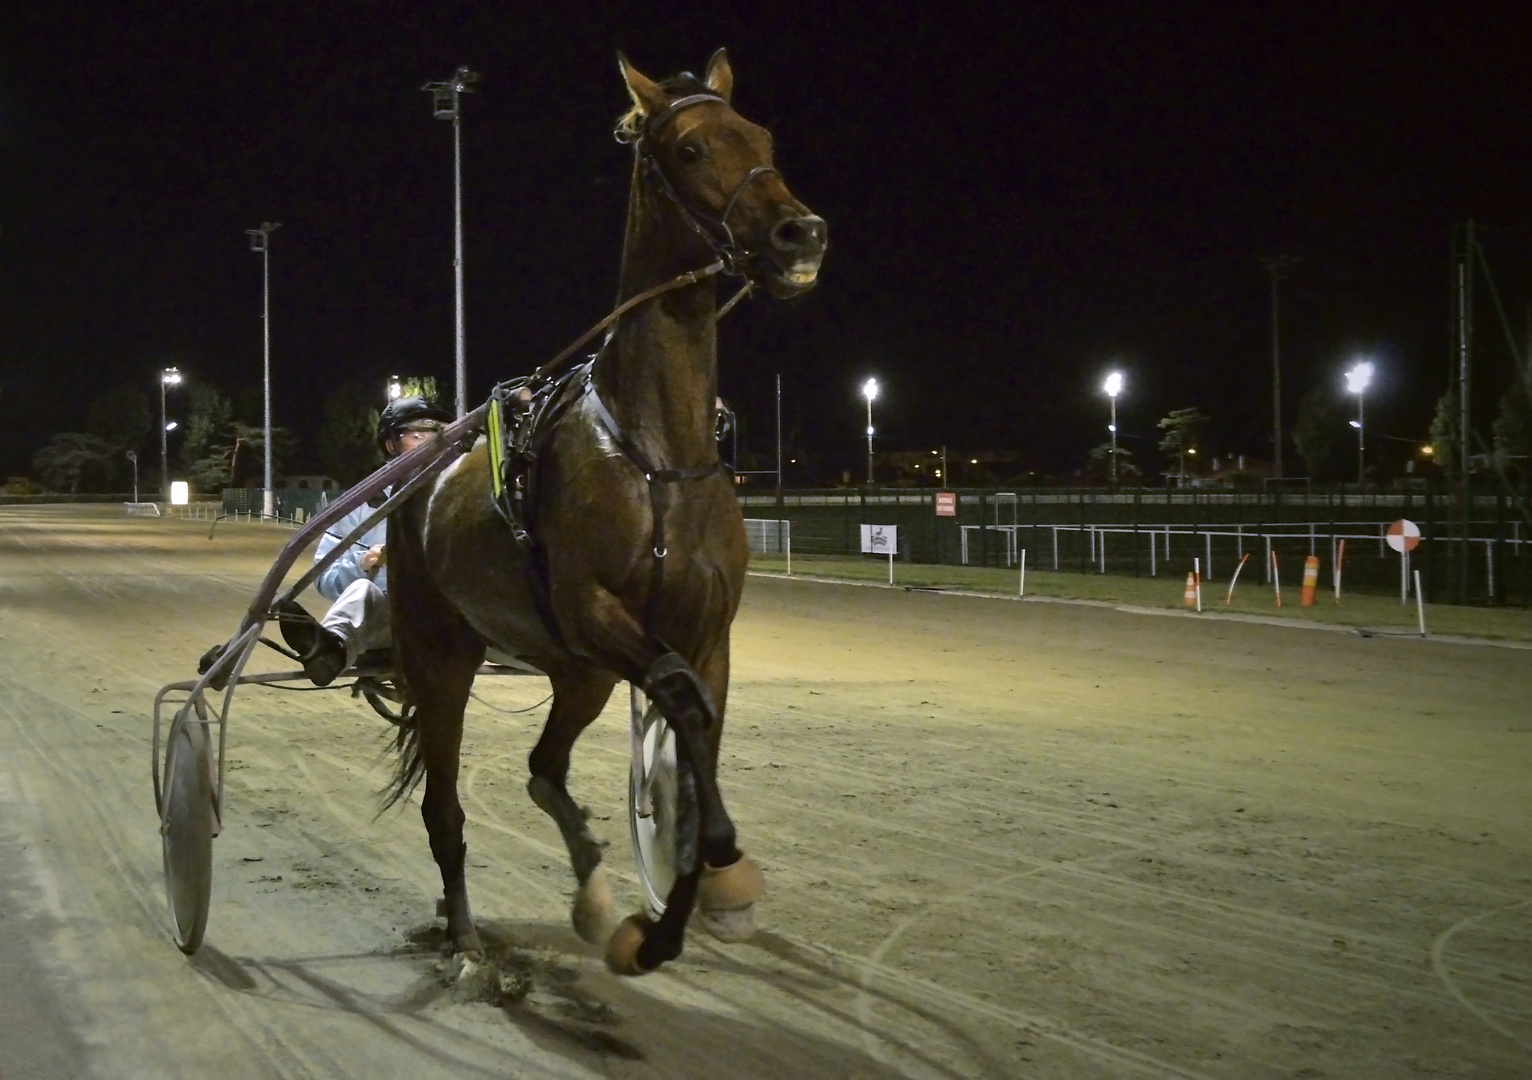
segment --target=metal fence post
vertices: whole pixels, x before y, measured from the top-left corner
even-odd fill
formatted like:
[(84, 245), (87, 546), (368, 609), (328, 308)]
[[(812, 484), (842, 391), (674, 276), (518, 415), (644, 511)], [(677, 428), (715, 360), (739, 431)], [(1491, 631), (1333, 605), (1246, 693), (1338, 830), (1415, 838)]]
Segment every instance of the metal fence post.
[(1140, 577), (1140, 551), (1138, 546), (1140, 538), (1140, 532), (1139, 528), (1141, 507), (1141, 491), (1135, 490), (1134, 494), (1133, 515), (1134, 537), (1133, 542), (1134, 574), (1135, 578)]

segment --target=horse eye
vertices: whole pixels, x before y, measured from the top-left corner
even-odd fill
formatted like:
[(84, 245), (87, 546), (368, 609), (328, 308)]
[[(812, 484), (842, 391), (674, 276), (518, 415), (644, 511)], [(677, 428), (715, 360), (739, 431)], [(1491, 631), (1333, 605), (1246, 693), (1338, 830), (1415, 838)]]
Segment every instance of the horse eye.
[(702, 154), (697, 146), (690, 144), (683, 144), (677, 148), (676, 155), (681, 164), (689, 166), (695, 164), (701, 160)]

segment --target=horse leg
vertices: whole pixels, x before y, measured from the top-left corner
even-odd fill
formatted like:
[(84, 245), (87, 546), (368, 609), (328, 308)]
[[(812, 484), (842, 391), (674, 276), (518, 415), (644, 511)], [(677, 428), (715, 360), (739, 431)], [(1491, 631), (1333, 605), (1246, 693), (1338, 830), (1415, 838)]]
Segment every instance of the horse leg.
[(732, 942), (747, 940), (754, 932), (754, 902), (764, 893), (765, 881), (759, 867), (736, 847), (736, 831), (725, 810), (717, 780), (717, 766), (728, 687), (729, 657), (727, 641), (712, 651), (696, 673), (673, 654), (656, 662), (645, 684), (670, 721), (666, 700), (673, 706), (677, 719), (672, 720), (695, 772), (701, 822), (699, 848), (703, 863), (697, 899), (701, 923), (717, 939)]
[[(455, 953), (482, 954), (482, 948), (471, 913), (466, 884), (466, 843), (463, 838), (465, 816), (457, 792), (464, 710), (477, 661), (466, 671), (439, 671), (430, 690), (421, 690), (415, 717), (426, 782), (420, 813), (428, 833), (431, 852), (440, 869), (444, 893), (436, 913), (447, 918), (447, 934)], [(411, 680), (412, 693), (417, 684)]]
[(703, 667), (710, 677), (705, 679), (674, 651), (656, 657), (643, 676), (643, 689), (675, 731), (682, 754), (691, 768), (699, 814), (698, 861), (690, 872), (679, 875), (667, 898), (666, 911), (656, 923), (641, 915), (627, 918), (607, 946), (607, 963), (620, 974), (642, 974), (680, 955), (687, 920), (700, 895), (704, 927), (724, 941), (746, 940), (754, 932), (753, 903), (764, 891), (764, 878), (757, 865), (737, 849), (735, 829), (725, 810), (715, 773), (722, 730), (722, 710), (716, 705), (727, 693), (728, 647), (715, 650)]
[(585, 728), (601, 713), (617, 680), (612, 674), (588, 668), (550, 666), (546, 669), (554, 688), (553, 703), (541, 736), (529, 756), (528, 791), (535, 803), (556, 822), (568, 850), (578, 885), (572, 907), (572, 921), (577, 934), (589, 944), (606, 943), (616, 928), (615, 904), (602, 865), (603, 846), (588, 826), (588, 811), (578, 805), (568, 793), (566, 785), (572, 747)]
[[(401, 733), (405, 754), (395, 795), (408, 791), (407, 784), (423, 772), (426, 781), (421, 810), (434, 859), (440, 869), (444, 892), (436, 913), (447, 918), (447, 934), (455, 953), (483, 954), (471, 913), (465, 881), (466, 845), (462, 836), (465, 817), (457, 791), (465, 705), (484, 652), (483, 642), (461, 617), (446, 606), (445, 600), (413, 589), (410, 601), (407, 617), (393, 619), (396, 660), (415, 709), (410, 728)], [(402, 597), (390, 597), (397, 606)]]
[(725, 901), (738, 909), (746, 908), (765, 887), (759, 872), (735, 847), (735, 830), (725, 810), (716, 782), (717, 749), (721, 735), (721, 711), (713, 703), (722, 701), (727, 692), (728, 656), (726, 640), (710, 649), (701, 666), (707, 673), (706, 682), (686, 660), (646, 634), (615, 596), (598, 590), (589, 596), (576, 632), (566, 627), (566, 636), (581, 641), (587, 655), (600, 656), (629, 680), (641, 686), (676, 732), (680, 753), (690, 765), (695, 784), (700, 822), (699, 855), (690, 871), (679, 873), (667, 898), (665, 912), (656, 923), (643, 914), (627, 917), (607, 942), (606, 963), (615, 973), (641, 975), (680, 955), (688, 919), (696, 902), (705, 870), (740, 868), (728, 877), (735, 887)]

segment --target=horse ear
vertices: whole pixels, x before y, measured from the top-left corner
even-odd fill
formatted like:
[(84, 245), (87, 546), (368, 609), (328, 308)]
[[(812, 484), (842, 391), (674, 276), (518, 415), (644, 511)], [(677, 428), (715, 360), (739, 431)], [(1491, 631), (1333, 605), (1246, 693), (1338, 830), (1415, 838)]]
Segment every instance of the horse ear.
[(730, 101), (734, 82), (734, 76), (725, 49), (719, 48), (710, 59), (706, 71), (706, 84), (709, 90), (716, 94), (726, 102)]
[(667, 101), (666, 93), (653, 81), (634, 68), (624, 55), (618, 52), (619, 68), (636, 108), (646, 116), (654, 115), (663, 109)]

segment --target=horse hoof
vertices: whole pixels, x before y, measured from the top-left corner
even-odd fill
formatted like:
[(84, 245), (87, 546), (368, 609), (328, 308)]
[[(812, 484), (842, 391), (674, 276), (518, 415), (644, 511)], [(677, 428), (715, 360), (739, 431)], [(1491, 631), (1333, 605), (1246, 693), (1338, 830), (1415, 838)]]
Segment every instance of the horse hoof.
[(646, 915), (638, 914), (625, 918), (606, 944), (605, 960), (608, 967), (615, 975), (633, 976), (647, 974), (651, 970), (641, 966), (638, 961), (637, 954), (654, 922)]
[(465, 933), (451, 935), (453, 955), (466, 957), (477, 961), (483, 959), (485, 952), (478, 934), (475, 928), (471, 928)]
[(588, 944), (597, 945), (610, 941), (618, 927), (615, 902), (604, 872), (604, 866), (598, 864), (585, 881), (576, 891), (572, 906), (572, 924), (578, 936)]
[(749, 940), (755, 934), (754, 904), (741, 908), (725, 911), (709, 910), (699, 908), (697, 916), (703, 928), (715, 939), (725, 943), (741, 943)]
[(763, 895), (766, 887), (763, 872), (749, 857), (742, 853), (734, 863), (724, 867), (705, 866), (701, 877), (698, 898), (699, 907), (706, 913), (714, 914), (748, 908)]

